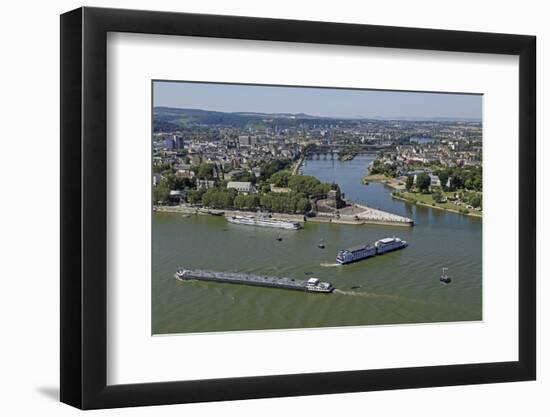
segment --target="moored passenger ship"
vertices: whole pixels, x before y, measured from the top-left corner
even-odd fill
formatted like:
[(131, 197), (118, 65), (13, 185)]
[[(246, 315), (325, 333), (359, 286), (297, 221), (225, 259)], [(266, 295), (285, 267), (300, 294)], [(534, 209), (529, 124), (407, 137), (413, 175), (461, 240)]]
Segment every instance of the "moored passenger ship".
[(388, 237), (377, 241), (372, 244), (367, 244), (342, 250), (337, 253), (336, 261), (341, 264), (346, 264), (369, 258), (377, 255), (381, 255), (388, 252), (406, 247), (407, 246), (407, 242), (397, 237)]
[(290, 221), (288, 220), (274, 219), (269, 217), (263, 216), (242, 216), (237, 215), (233, 216), (227, 217), (228, 222), (235, 224), (255, 226), (297, 230), (301, 227), (299, 222)]

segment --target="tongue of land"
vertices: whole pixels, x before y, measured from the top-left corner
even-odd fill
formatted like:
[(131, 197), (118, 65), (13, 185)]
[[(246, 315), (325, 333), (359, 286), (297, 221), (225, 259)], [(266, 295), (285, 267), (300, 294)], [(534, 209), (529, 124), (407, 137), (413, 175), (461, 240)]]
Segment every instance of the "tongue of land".
[(414, 223), (412, 219), (404, 217), (377, 209), (354, 203), (340, 209), (336, 212), (330, 213), (325, 213), (319, 212), (316, 217), (309, 219), (311, 221), (317, 221), (346, 224), (379, 224), (405, 226), (412, 226)]

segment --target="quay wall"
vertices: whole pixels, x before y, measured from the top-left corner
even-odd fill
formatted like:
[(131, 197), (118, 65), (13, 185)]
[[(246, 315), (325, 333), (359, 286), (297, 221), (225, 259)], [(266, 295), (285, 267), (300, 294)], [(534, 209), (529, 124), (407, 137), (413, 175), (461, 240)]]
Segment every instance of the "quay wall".
[[(360, 211), (354, 215), (327, 213), (317, 213), (317, 216), (304, 218), (304, 215), (298, 214), (276, 213), (271, 213), (272, 218), (303, 223), (308, 222), (344, 224), (352, 225), (371, 224), (398, 226), (413, 226), (413, 220), (380, 210), (356, 204), (352, 204), (353, 208)], [(155, 206), (153, 211), (178, 213), (190, 215), (196, 214), (203, 215), (210, 215), (207, 211), (201, 210), (196, 207), (184, 205), (178, 206)], [(217, 212), (223, 212), (225, 216), (233, 216), (237, 215), (246, 216), (253, 216), (258, 214), (257, 212), (233, 210), (214, 210)]]
[(300, 157), (300, 158), (295, 165), (292, 170), (292, 175), (298, 175), (296, 174), (300, 171), (299, 170), (303, 164), (305, 160), (305, 156), (304, 155)]

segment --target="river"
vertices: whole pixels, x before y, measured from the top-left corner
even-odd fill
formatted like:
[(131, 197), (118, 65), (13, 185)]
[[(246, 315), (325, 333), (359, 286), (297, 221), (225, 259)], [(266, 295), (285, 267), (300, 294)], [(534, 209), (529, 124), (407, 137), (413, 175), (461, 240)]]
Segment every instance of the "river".
[[(373, 225), (347, 225), (308, 223), (299, 231), (288, 231), (229, 224), (223, 217), (207, 216), (183, 217), (179, 214), (153, 212), (152, 330), (155, 334), (244, 330), (279, 329), (482, 320), (482, 220), (426, 207), (416, 206), (392, 198), (390, 189), (379, 183), (362, 184), (361, 179), (374, 155), (361, 155), (350, 161), (315, 160), (305, 161), (303, 174), (314, 176), (325, 182), (337, 182), (348, 199), (415, 219), (415, 227), (404, 227)], [(328, 295), (228, 284), (176, 280), (173, 275), (179, 265), (195, 268), (253, 273), (304, 279), (313, 276), (333, 283), (338, 291)], [(409, 241), (409, 246), (401, 250), (345, 266), (335, 265), (336, 252), (340, 249), (394, 235)], [(452, 283), (446, 286), (438, 281), (442, 267), (448, 267)], [(325, 249), (317, 248), (320, 238), (325, 242)]]

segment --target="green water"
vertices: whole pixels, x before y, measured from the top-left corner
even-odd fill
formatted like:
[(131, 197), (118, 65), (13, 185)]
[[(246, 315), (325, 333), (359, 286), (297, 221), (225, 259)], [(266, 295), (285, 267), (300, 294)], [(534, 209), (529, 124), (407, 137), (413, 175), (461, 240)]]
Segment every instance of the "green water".
[[(417, 207), (391, 198), (391, 190), (380, 184), (361, 185), (361, 179), (373, 156), (362, 156), (350, 161), (306, 161), (303, 174), (313, 175), (324, 181), (338, 183), (349, 199), (413, 218), (417, 224), (413, 228), (367, 225), (342, 225), (307, 223), (301, 231), (290, 231), (229, 224), (223, 217), (195, 216), (185, 218), (178, 214), (153, 213), (152, 330), (154, 334), (173, 333), (294, 328), (480, 320), (482, 316), (482, 222), (477, 219), (424, 207)], [(329, 295), (304, 293), (286, 290), (206, 282), (180, 282), (172, 276), (179, 265), (195, 268), (254, 273), (303, 279), (312, 276), (332, 282), (338, 291)], [(395, 235), (409, 241), (408, 248), (345, 266), (336, 266), (335, 257), (338, 249)], [(439, 284), (442, 266), (447, 266), (453, 281), (450, 285)], [(320, 239), (324, 239), (325, 249), (317, 248)], [(275, 240), (280, 235), (283, 241)]]

